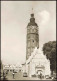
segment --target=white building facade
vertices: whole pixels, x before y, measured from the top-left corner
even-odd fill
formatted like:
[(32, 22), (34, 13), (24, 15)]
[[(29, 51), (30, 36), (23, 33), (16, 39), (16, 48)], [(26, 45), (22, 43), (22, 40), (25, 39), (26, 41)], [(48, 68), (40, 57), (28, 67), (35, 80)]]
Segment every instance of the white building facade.
[(41, 74), (43, 74), (41, 75), (45, 77), (46, 75), (50, 76), (51, 74), (50, 66), (50, 62), (49, 59), (46, 58), (46, 57), (40, 49), (35, 48), (34, 51), (26, 62), (26, 71), (29, 77), (32, 77), (32, 75), (36, 75), (37, 76)]

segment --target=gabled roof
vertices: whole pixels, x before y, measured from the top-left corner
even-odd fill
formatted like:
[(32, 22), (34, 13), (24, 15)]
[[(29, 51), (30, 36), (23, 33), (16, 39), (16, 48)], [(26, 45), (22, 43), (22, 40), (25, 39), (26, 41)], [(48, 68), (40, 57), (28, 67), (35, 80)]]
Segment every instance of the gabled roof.
[(35, 47), (34, 52), (32, 52), (31, 56), (29, 58), (26, 62), (26, 64), (30, 62), (32, 58), (36, 55), (37, 47)]
[(38, 50), (36, 46), (35, 48), (28, 60), (27, 59), (26, 64), (29, 64), (30, 63), (32, 59), (36, 59), (37, 57), (38, 60), (41, 59), (44, 61), (50, 61), (46, 58), (46, 54), (45, 56), (40, 48)]

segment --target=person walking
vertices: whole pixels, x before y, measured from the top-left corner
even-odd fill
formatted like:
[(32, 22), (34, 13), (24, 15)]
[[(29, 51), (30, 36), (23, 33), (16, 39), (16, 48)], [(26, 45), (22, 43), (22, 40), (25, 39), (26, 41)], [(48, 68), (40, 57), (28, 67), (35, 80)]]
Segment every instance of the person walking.
[(42, 79), (42, 73), (40, 73), (40, 79)]
[(13, 71), (13, 80), (14, 78), (15, 73)]

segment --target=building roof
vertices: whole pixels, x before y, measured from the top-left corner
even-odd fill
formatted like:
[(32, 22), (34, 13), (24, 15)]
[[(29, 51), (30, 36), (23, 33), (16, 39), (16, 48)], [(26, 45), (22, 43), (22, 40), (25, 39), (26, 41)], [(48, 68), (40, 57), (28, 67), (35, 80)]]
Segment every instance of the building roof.
[(31, 63), (29, 62), (33, 59), (38, 59), (38, 61), (42, 61), (45, 62), (49, 61), (46, 57), (46, 55), (44, 55), (42, 50), (39, 48), (38, 50), (36, 46), (33, 52), (29, 58), (26, 62), (26, 64)]
[(31, 15), (30, 22), (29, 21), (28, 26), (32, 26), (30, 25), (34, 26), (37, 26), (38, 27), (37, 23), (35, 23), (35, 20), (33, 12)]

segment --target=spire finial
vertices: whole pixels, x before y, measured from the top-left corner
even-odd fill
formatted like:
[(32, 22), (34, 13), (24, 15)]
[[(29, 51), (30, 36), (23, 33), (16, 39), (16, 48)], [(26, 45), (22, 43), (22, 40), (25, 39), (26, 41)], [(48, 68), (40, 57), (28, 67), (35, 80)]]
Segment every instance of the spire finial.
[(34, 17), (33, 8), (32, 6), (32, 10), (31, 17), (33, 18)]

